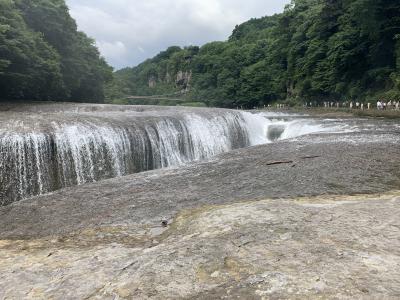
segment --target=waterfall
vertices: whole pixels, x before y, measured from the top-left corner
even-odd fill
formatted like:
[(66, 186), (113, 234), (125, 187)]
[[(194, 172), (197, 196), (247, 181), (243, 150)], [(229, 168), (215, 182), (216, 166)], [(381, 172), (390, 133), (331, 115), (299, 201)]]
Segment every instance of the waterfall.
[(295, 133), (285, 132), (286, 126), (290, 127), (290, 122), (269, 119), (267, 115), (223, 110), (194, 110), (181, 113), (152, 114), (148, 113), (143, 115), (117, 112), (108, 114), (84, 113), (63, 114), (55, 113), (39, 118), (32, 117), (27, 119), (20, 117), (0, 122), (0, 205), (6, 205), (19, 200), (53, 191), (65, 187), (72, 186), (154, 169), (181, 165), (188, 162), (208, 158), (235, 149), (271, 142), (283, 136), (289, 137), (317, 130), (309, 124), (306, 131)]

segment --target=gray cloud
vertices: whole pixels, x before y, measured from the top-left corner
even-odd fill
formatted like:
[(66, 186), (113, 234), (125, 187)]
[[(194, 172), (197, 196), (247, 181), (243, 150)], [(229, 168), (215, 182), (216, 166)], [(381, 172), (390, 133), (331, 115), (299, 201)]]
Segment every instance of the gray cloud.
[(96, 39), (99, 48), (102, 54), (112, 66), (118, 69), (127, 66), (134, 66), (172, 45), (184, 46), (191, 45), (201, 45), (207, 42), (227, 39), (235, 25), (239, 24), (253, 17), (259, 17), (276, 13), (283, 11), (284, 6), (291, 0), (95, 0), (67, 0), (72, 16), (76, 19), (79, 29)]

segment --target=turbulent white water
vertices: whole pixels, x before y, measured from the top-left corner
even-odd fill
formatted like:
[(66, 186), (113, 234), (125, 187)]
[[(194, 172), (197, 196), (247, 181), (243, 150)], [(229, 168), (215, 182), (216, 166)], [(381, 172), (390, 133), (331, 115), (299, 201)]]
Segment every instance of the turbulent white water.
[(0, 204), (4, 205), (24, 198), (49, 192), (61, 188), (163, 167), (177, 166), (191, 161), (204, 159), (234, 149), (272, 142), (279, 139), (285, 139), (315, 132), (327, 131), (324, 127), (309, 120), (284, 120), (281, 116), (231, 111), (185, 111), (185, 113), (164, 116), (152, 115), (142, 118), (121, 114), (101, 116), (86, 114), (67, 116), (54, 114), (44, 120), (27, 121), (23, 118), (3, 121), (0, 131)]

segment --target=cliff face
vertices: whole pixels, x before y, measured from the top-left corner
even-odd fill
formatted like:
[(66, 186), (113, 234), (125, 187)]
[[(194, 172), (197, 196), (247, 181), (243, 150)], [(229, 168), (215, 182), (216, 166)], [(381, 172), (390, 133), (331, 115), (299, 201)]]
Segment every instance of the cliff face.
[(157, 84), (157, 81), (155, 77), (154, 76), (150, 76), (148, 80), (148, 87), (151, 88), (155, 88)]
[[(161, 75), (158, 79), (158, 77), (154, 75), (150, 75), (148, 79), (148, 87), (153, 90), (157, 88), (158, 85), (166, 85), (177, 90), (181, 92), (187, 93), (190, 92), (191, 83), (192, 79), (192, 70), (187, 71), (179, 70), (177, 73), (172, 76), (168, 70), (165, 75)], [(172, 78), (176, 78), (173, 82)]]
[(179, 47), (170, 47), (165, 51), (156, 56), (133, 68), (126, 68), (115, 73), (114, 82), (108, 86), (107, 93), (107, 98), (110, 100), (127, 97), (125, 95), (131, 95), (144, 96), (153, 95), (186, 94), (192, 91), (194, 75), (193, 62), (200, 48), (196, 47), (188, 47), (183, 49)]
[(189, 92), (190, 90), (190, 85), (192, 78), (192, 70), (188, 71), (182, 72), (184, 71), (179, 71), (176, 76), (176, 81), (175, 83), (177, 88), (181, 88), (182, 91)]

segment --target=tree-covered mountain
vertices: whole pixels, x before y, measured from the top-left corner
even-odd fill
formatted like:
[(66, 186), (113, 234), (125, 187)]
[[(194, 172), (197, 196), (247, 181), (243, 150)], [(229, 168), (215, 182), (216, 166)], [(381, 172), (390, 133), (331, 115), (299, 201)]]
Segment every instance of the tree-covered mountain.
[(171, 94), (183, 91), (188, 92), (186, 98), (192, 101), (202, 101), (211, 106), (233, 107), (240, 106), (251, 107), (270, 103), (278, 100), (299, 103), (305, 100), (325, 101), (329, 99), (335, 100), (356, 99), (363, 101), (380, 97), (400, 98), (400, 0), (293, 0), (283, 13), (259, 19), (253, 19), (235, 28), (227, 42), (213, 42), (200, 47), (190, 47), (186, 48), (172, 47), (153, 58), (133, 68), (127, 68), (116, 72), (114, 81), (108, 85), (107, 94), (108, 99), (122, 98), (126, 95), (154, 95)]
[(83, 33), (78, 31), (75, 21), (71, 18), (68, 8), (63, 0), (0, 0), (0, 99), (9, 100), (51, 100), (101, 102), (104, 98), (104, 83), (112, 79), (112, 69), (100, 55), (92, 40)]

